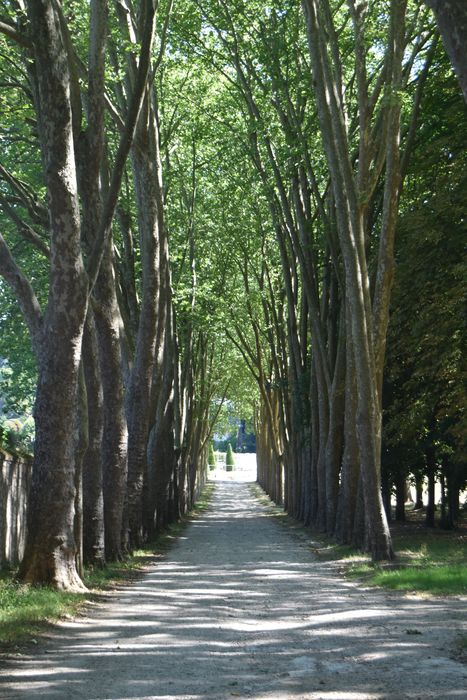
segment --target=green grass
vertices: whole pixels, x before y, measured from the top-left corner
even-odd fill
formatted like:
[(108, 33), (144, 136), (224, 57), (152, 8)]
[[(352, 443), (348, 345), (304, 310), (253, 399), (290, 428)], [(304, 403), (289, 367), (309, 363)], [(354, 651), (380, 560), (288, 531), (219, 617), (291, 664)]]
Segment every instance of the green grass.
[(154, 556), (161, 556), (167, 551), (189, 522), (207, 509), (215, 487), (213, 483), (208, 483), (191, 513), (181, 521), (175, 523), (140, 550), (135, 551), (123, 561), (109, 564), (104, 568), (86, 568), (84, 581), (90, 592), (89, 594), (70, 594), (59, 592), (47, 587), (35, 587), (18, 583), (14, 577), (14, 572), (4, 571), (0, 576), (0, 650), (11, 652), (26, 643), (38, 643), (37, 636), (58, 620), (76, 616), (88, 601), (103, 591), (108, 590), (123, 582), (127, 582), (140, 576), (149, 562), (154, 560)]
[(442, 533), (438, 531), (427, 531), (408, 534), (395, 534), (393, 539), (397, 557), (395, 563), (387, 566), (375, 564), (366, 561), (348, 562), (347, 573), (353, 577), (364, 577), (368, 583), (396, 590), (416, 592), (438, 595), (467, 595), (467, 561), (465, 537), (458, 536), (454, 533)]
[(406, 534), (395, 534), (393, 538), (395, 547), (399, 555), (407, 560), (415, 560), (422, 564), (451, 563), (462, 563), (467, 564), (467, 544), (465, 536), (458, 534), (454, 531), (449, 532), (437, 530), (433, 531), (427, 529), (426, 531)]
[(84, 582), (87, 587), (91, 592), (105, 590), (113, 587), (118, 583), (122, 581), (127, 581), (137, 577), (143, 569), (145, 561), (147, 561), (151, 553), (150, 549), (145, 549), (135, 550), (132, 554), (127, 556), (123, 561), (110, 563), (103, 567), (85, 567)]
[(467, 566), (457, 565), (440, 565), (427, 568), (415, 567), (410, 567), (388, 571), (375, 572), (370, 579), (372, 583), (397, 590), (425, 592), (437, 595), (460, 594), (467, 594)]
[(35, 637), (52, 621), (77, 614), (83, 603), (84, 596), (79, 594), (67, 594), (55, 591), (46, 587), (35, 587), (19, 584), (10, 577), (0, 579), (0, 648), (7, 646), (14, 646), (25, 641), (36, 642)]

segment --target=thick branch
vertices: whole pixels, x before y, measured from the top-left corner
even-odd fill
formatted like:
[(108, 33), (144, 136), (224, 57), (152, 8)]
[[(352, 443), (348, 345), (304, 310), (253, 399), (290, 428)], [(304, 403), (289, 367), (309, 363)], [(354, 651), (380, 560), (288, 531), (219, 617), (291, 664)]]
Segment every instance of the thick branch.
[(28, 37), (17, 30), (14, 26), (9, 23), (5, 22), (4, 20), (0, 20), (0, 32), (20, 45), (26, 48), (31, 49), (32, 45)]
[(2, 235), (0, 233), (0, 273), (12, 290), (16, 297), (31, 335), (33, 346), (37, 353), (40, 340), (40, 334), (42, 322), (42, 316), (40, 306), (36, 296), (28, 280), (18, 266), (11, 253)]

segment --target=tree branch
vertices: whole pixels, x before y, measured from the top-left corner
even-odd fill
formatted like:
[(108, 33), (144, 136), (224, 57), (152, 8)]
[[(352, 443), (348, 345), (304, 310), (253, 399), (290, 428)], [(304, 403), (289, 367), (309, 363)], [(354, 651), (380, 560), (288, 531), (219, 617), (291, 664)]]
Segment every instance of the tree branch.
[(0, 177), (8, 183), (12, 190), (17, 196), (27, 211), (33, 221), (47, 228), (49, 222), (48, 211), (38, 200), (30, 186), (16, 177), (0, 163)]
[(36, 296), (28, 280), (19, 267), (14, 259), (8, 246), (2, 235), (0, 233), (0, 273), (12, 290), (16, 297), (19, 304), (30, 333), (33, 346), (36, 353), (38, 352), (40, 341), (40, 333), (42, 325), (42, 315), (40, 305)]
[(32, 49), (32, 44), (27, 36), (18, 31), (14, 26), (4, 20), (0, 20), (0, 32), (17, 43), (25, 48)]
[(36, 231), (20, 217), (4, 197), (0, 197), (0, 205), (4, 211), (11, 219), (15, 224), (21, 236), (26, 240), (33, 244), (45, 257), (50, 258), (50, 252), (49, 248)]
[(157, 57), (154, 62), (152, 69), (153, 76), (154, 76), (161, 63), (164, 54), (168, 30), (172, 9), (174, 4), (174, 0), (169, 0), (169, 4), (166, 13), (162, 30), (161, 37), (161, 41)]

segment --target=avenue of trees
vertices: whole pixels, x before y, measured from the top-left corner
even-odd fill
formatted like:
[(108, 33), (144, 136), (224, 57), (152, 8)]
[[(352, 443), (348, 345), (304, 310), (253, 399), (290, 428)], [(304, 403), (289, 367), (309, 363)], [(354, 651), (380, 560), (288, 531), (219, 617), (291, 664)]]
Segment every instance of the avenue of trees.
[(392, 559), (388, 501), (394, 487), (402, 518), (406, 478), (429, 481), (428, 524), (433, 524), (435, 478), (442, 481), (444, 524), (453, 526), (458, 516), (459, 491), (465, 486), (466, 393), (463, 378), (466, 178), (466, 57), (467, 9), (461, 1), (449, 3), (451, 14), (439, 3), (414, 0), (278, 0), (273, 2), (210, 0), (14, 0), (0, 2), (1, 153), (0, 158), (0, 359), (0, 393), (18, 413), (26, 413), (34, 400), (35, 440), (26, 550), (19, 575), (26, 581), (80, 591), (83, 561), (97, 566), (119, 558), (190, 509), (204, 480), (213, 431), (226, 401), (255, 426), (259, 483), (295, 517), (337, 538), (368, 550), (374, 559)]

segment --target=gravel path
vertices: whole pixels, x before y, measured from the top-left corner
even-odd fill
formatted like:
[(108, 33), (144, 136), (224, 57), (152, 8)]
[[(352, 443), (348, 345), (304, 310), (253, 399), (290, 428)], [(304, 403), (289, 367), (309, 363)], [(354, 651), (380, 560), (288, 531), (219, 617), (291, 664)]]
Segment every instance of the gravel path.
[(124, 700), (221, 700), (234, 697), (261, 700), (344, 700), (421, 698), (467, 698), (467, 667), (450, 657), (465, 622), (466, 599), (419, 599), (369, 590), (339, 578), (329, 566), (316, 560), (307, 546), (281, 525), (250, 494), (247, 484), (219, 479), (210, 510), (194, 521), (164, 559), (149, 569), (143, 580), (123, 589), (119, 595), (89, 612), (89, 618), (61, 624), (56, 633), (31, 655), (9, 661), (1, 674), (0, 698), (15, 700), (47, 699)]

